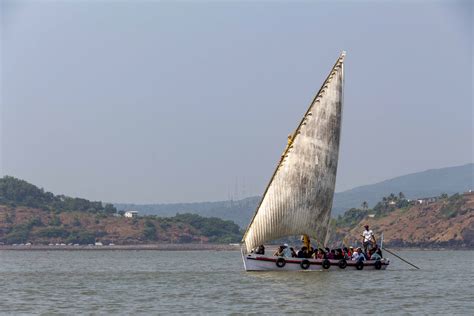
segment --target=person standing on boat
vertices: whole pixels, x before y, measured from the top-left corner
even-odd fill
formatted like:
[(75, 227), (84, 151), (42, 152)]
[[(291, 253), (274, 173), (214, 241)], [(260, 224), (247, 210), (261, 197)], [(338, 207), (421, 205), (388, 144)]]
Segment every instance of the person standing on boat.
[(363, 241), (364, 253), (367, 253), (367, 250), (369, 245), (372, 247), (376, 242), (375, 237), (373, 231), (369, 229), (369, 225), (364, 225), (365, 229), (363, 233), (362, 232)]

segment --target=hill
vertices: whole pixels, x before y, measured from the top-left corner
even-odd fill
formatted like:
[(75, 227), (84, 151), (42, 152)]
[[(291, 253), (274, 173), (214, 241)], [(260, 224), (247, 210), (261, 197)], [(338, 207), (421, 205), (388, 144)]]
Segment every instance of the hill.
[[(35, 244), (63, 243), (78, 244), (90, 244), (98, 240), (104, 243), (124, 244), (173, 243), (223, 243), (238, 242), (242, 234), (241, 228), (232, 221), (214, 217), (203, 217), (197, 214), (177, 214), (173, 216), (163, 217), (148, 215), (136, 218), (127, 218), (120, 215), (112, 205), (101, 202), (52, 194), (24, 181), (10, 177), (0, 178), (0, 243), (10, 244), (31, 242)], [(423, 200), (421, 204), (415, 200), (408, 200), (404, 193), (386, 195), (372, 208), (357, 209), (352, 208), (332, 221), (333, 243), (339, 243), (343, 239), (354, 244), (358, 239), (362, 225), (368, 223), (377, 232), (384, 232), (386, 243), (397, 246), (412, 246), (435, 247), (445, 246), (474, 247), (474, 193), (469, 193), (448, 195), (444, 194), (437, 197)], [(252, 204), (257, 205), (258, 197), (235, 202), (223, 202), (201, 203), (199, 211), (205, 214), (225, 214), (238, 209), (233, 215), (250, 217), (254, 208), (249, 208)], [(164, 211), (179, 212), (197, 208), (194, 203), (187, 204), (174, 204), (175, 209), (163, 204)]]
[(23, 180), (8, 176), (6, 176), (0, 179), (0, 204), (12, 206), (22, 206), (34, 208), (39, 208), (45, 210), (54, 210), (58, 212), (67, 211), (80, 211), (92, 213), (99, 213), (103, 212), (108, 214), (112, 214), (117, 212), (116, 208), (111, 204), (104, 204), (100, 201), (90, 201), (85, 199), (69, 197), (64, 195), (54, 195), (53, 193), (44, 191), (45, 190)]
[(410, 202), (403, 199), (394, 201), (386, 197), (372, 209), (352, 209), (333, 221), (332, 234), (332, 244), (339, 244), (343, 239), (347, 245), (360, 245), (362, 230), (367, 223), (379, 238), (382, 231), (384, 235), (384, 245), (400, 247), (441, 247), (474, 248), (474, 193), (467, 193), (463, 194), (455, 194), (449, 197), (445, 194), (436, 198), (425, 200), (420, 204), (414, 201)]
[(193, 203), (152, 204), (113, 204), (120, 210), (135, 210), (141, 212), (139, 214), (165, 216), (173, 216), (179, 213), (190, 213), (197, 214), (208, 217), (216, 217), (233, 221), (242, 227), (246, 226), (254, 211), (259, 201), (260, 197), (250, 197), (245, 199), (234, 201), (199, 202)]
[(102, 213), (98, 214), (76, 211), (56, 213), (57, 212), (25, 207), (11, 207), (0, 204), (0, 242), (6, 244), (19, 244), (23, 243), (44, 244), (56, 243), (75, 244), (93, 244), (97, 241), (107, 244), (112, 243), (119, 245), (135, 244), (164, 243), (230, 243), (240, 241), (242, 233), (238, 225), (232, 222), (216, 218), (205, 218), (195, 214), (182, 214), (172, 217), (162, 218), (151, 216), (135, 218), (129, 218)]
[(474, 164), (468, 164), (460, 166), (437, 169), (432, 169), (398, 177), (370, 185), (361, 186), (356, 188), (335, 194), (335, 198), (333, 206), (333, 215), (336, 216), (351, 208), (360, 206), (363, 201), (367, 201), (369, 205), (373, 205), (383, 197), (391, 193), (403, 192), (407, 198), (411, 199), (423, 197), (437, 196), (443, 193), (452, 194), (460, 192), (465, 192), (474, 188)]
[[(441, 195), (443, 193), (451, 194), (468, 191), (474, 187), (474, 164), (468, 164), (462, 166), (434, 169), (402, 176), (370, 185), (361, 186), (350, 190), (335, 193), (332, 212), (334, 217), (351, 208), (358, 207), (365, 201), (371, 206), (388, 194), (403, 192), (408, 199)], [(162, 216), (172, 216), (179, 212), (185, 212), (199, 214), (203, 216), (213, 216), (233, 221), (242, 227), (246, 227), (260, 200), (260, 197), (250, 197), (243, 200), (235, 201), (204, 202), (196, 203), (156, 204), (139, 205), (135, 204), (114, 204), (119, 210), (136, 210), (144, 214), (150, 214)]]
[(240, 241), (242, 233), (235, 223), (217, 218), (208, 218), (193, 214), (178, 214), (172, 217), (163, 218), (155, 216), (148, 216), (136, 218), (128, 218), (121, 216), (111, 204), (103, 204), (99, 201), (92, 202), (85, 199), (68, 197), (63, 195), (55, 195), (24, 181), (11, 177), (2, 177), (0, 181), (0, 242), (6, 244), (19, 244), (23, 243), (46, 244), (52, 243), (91, 244), (98, 240), (107, 244), (182, 243), (204, 242), (227, 243)]

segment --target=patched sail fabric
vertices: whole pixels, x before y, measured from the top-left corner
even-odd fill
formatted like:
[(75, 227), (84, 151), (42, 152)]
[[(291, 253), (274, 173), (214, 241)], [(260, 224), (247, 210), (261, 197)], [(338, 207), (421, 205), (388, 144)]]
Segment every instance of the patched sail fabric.
[(335, 185), (339, 148), (343, 100), (343, 62), (345, 55), (343, 51), (294, 133), (289, 136), (287, 146), (268, 186), (243, 238), (247, 252), (261, 244), (271, 240), (294, 235), (307, 235), (320, 244), (325, 241), (329, 223)]

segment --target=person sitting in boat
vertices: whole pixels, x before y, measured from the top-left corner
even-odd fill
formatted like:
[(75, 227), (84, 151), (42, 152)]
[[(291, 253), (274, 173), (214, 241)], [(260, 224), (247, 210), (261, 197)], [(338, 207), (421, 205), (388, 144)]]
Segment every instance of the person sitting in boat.
[(335, 250), (333, 249), (327, 252), (329, 253), (326, 254), (326, 258), (331, 260), (334, 259), (335, 259)]
[(368, 247), (370, 246), (372, 247), (376, 242), (376, 240), (373, 231), (369, 229), (369, 225), (364, 225), (365, 229), (363, 233), (362, 232), (363, 241), (364, 253), (367, 253)]
[(366, 258), (360, 247), (359, 246), (354, 254), (353, 253), (352, 260), (357, 261), (365, 261), (366, 259)]
[(354, 252), (351, 259), (354, 261), (358, 261), (359, 257), (359, 251), (357, 251), (361, 248), (357, 248)]
[(334, 259), (339, 260), (343, 259), (345, 258), (343, 250), (340, 248), (336, 249), (335, 252)]
[(350, 246), (347, 252), (348, 259), (351, 259), (354, 252), (354, 250), (352, 246)]
[(273, 255), (274, 256), (283, 256), (283, 254), (284, 248), (282, 244), (281, 246), (279, 246)]
[(307, 248), (308, 247), (304, 246), (297, 252), (297, 257), (300, 258), (307, 258), (308, 253)]
[(274, 256), (286, 257), (291, 258), (292, 256), (291, 250), (290, 249), (288, 245), (289, 244), (283, 244), (285, 245), (281, 245), (274, 254)]
[(382, 258), (378, 252), (375, 252), (371, 255), (370, 260), (381, 260)]
[(284, 247), (283, 252), (283, 256), (286, 257), (292, 257), (292, 253), (290, 248), (288, 244), (285, 243), (283, 246)]
[(263, 255), (265, 254), (265, 249), (264, 245), (259, 245), (261, 246), (258, 246), (255, 252), (256, 254)]
[(322, 251), (324, 250), (320, 248), (318, 249), (313, 253), (312, 258), (317, 259), (324, 259), (325, 255), (324, 251)]
[(371, 257), (371, 259), (373, 255), (376, 254), (382, 258), (383, 258), (381, 249), (380, 248), (376, 243), (373, 248), (370, 251)]
[(343, 247), (342, 249), (342, 253), (345, 260), (346, 258), (346, 260), (350, 258), (349, 251), (350, 250), (346, 247)]
[(324, 259), (329, 259), (329, 257), (331, 252), (329, 248), (327, 247), (326, 247), (323, 249), (324, 253)]

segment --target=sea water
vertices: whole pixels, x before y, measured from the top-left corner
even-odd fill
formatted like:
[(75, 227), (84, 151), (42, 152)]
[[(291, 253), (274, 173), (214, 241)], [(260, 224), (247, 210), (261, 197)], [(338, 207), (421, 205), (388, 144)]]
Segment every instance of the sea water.
[(472, 315), (474, 310), (474, 251), (399, 251), (400, 255), (419, 266), (419, 271), (392, 257), (392, 265), (385, 271), (343, 271), (336, 273), (326, 272), (244, 272), (240, 253), (236, 251), (10, 251), (0, 251), (0, 314), (234, 314), (334, 314), (338, 315), (381, 314), (461, 314)]

